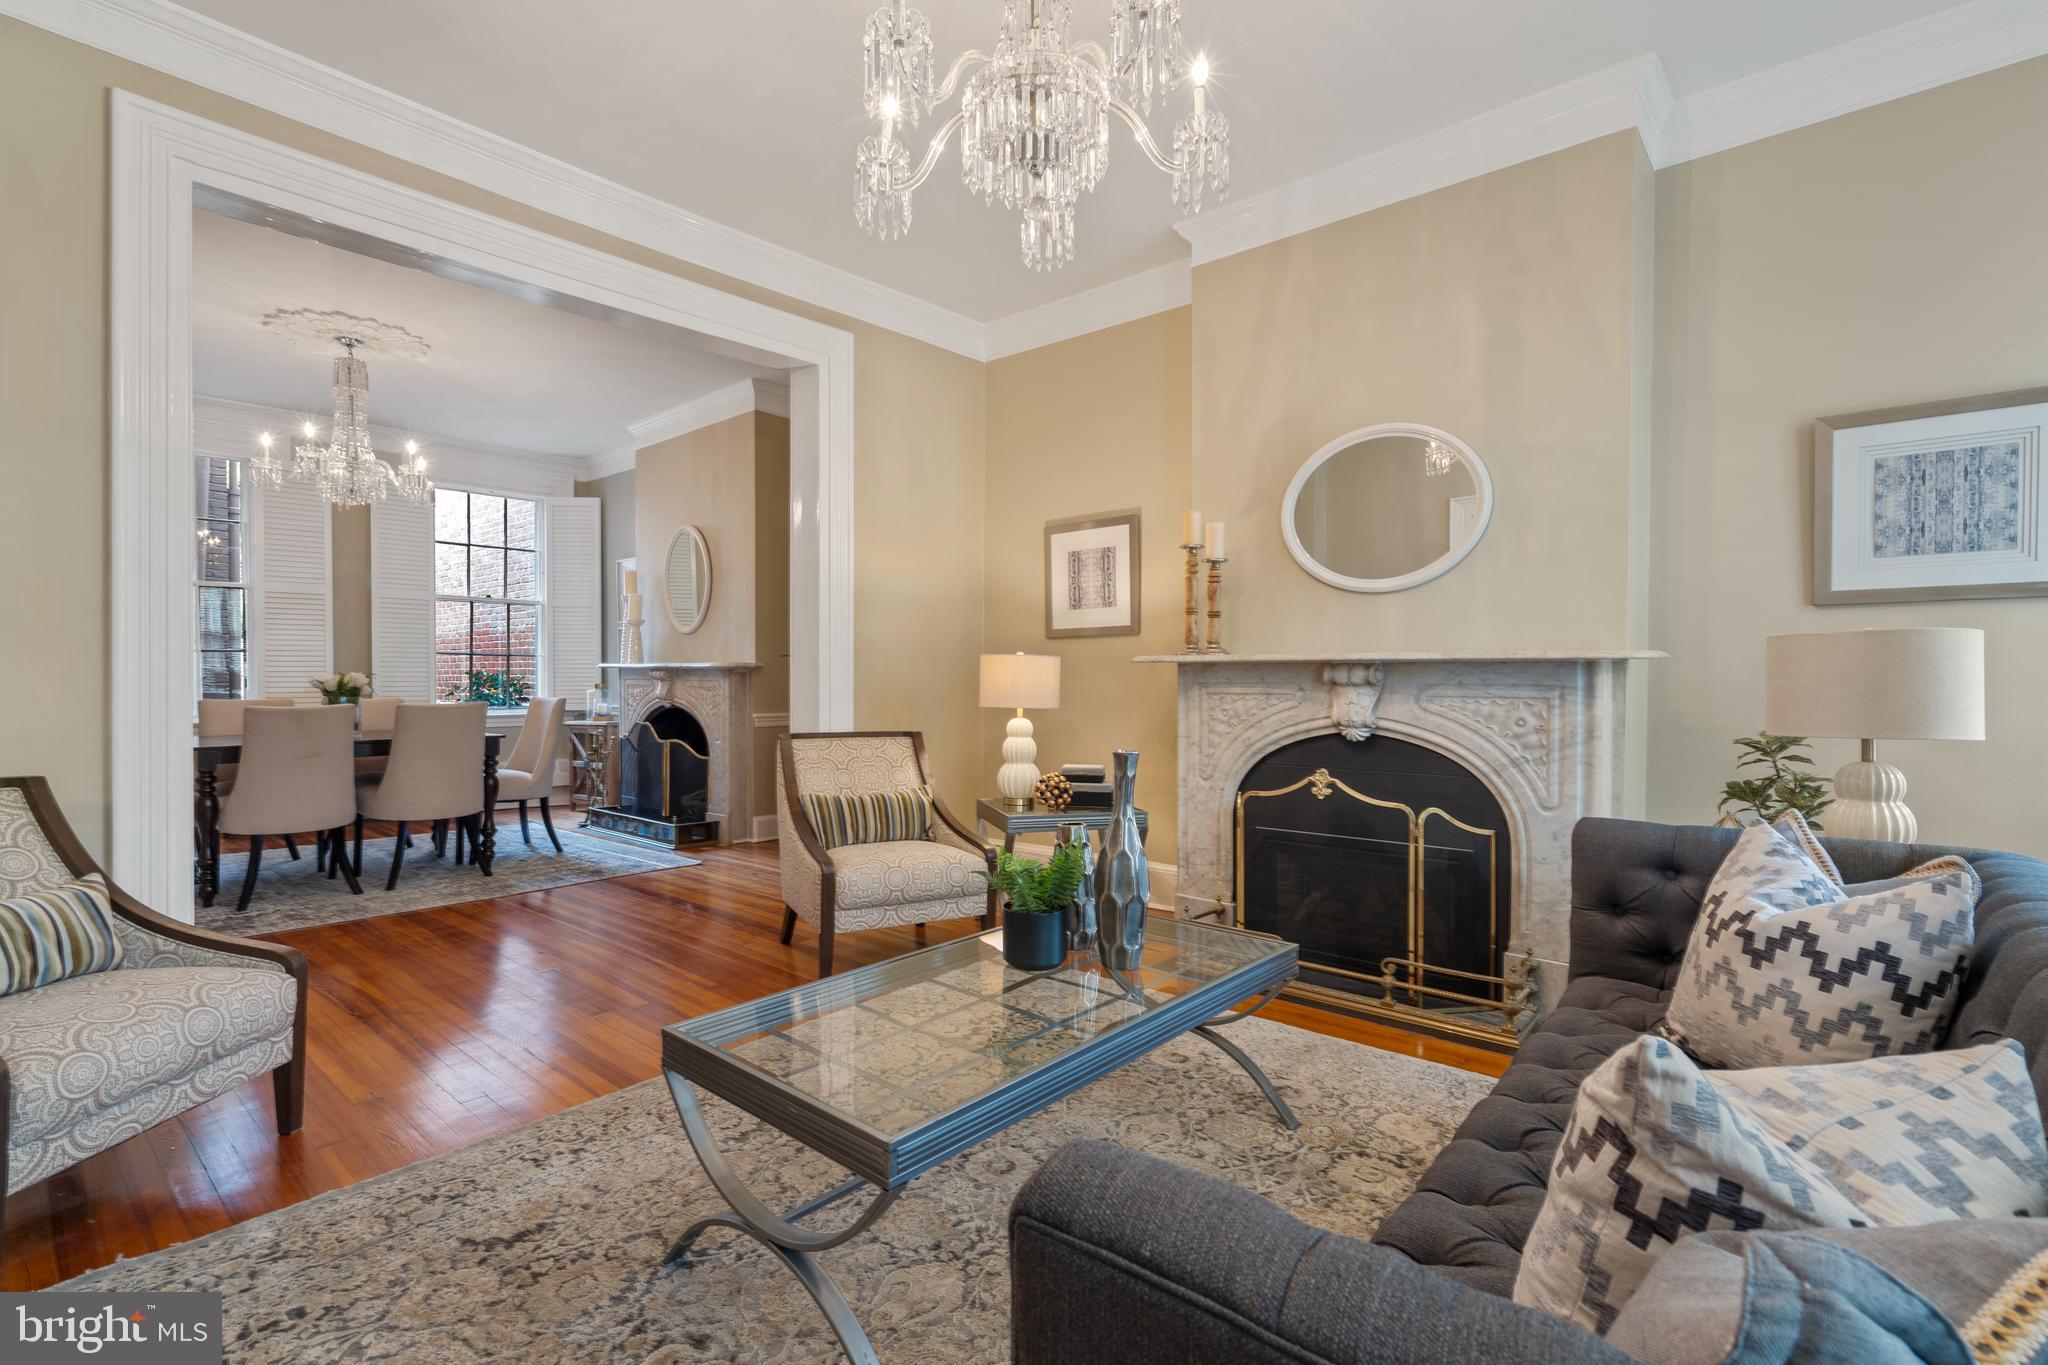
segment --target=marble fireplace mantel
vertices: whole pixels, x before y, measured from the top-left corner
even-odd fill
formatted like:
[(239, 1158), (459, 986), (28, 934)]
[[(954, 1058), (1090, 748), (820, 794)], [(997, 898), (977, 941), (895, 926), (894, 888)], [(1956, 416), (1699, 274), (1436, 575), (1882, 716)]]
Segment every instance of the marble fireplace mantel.
[(709, 816), (720, 823), (720, 842), (731, 843), (747, 834), (751, 809), (752, 739), (751, 675), (761, 667), (756, 662), (654, 661), (637, 663), (602, 663), (599, 669), (617, 677), (611, 691), (620, 739), (659, 705), (669, 702), (687, 708), (705, 728), (709, 749)]
[(1530, 960), (1542, 1002), (1553, 1003), (1564, 982), (1568, 946), (1570, 830), (1582, 816), (1617, 815), (1627, 809), (1625, 758), (1627, 671), (1632, 662), (1667, 657), (1649, 650), (1548, 650), (1484, 652), (1386, 651), (1240, 655), (1221, 653), (1140, 656), (1136, 662), (1178, 665), (1179, 861), (1176, 911), (1182, 915), (1235, 920), (1236, 793), (1253, 764), (1296, 740), (1335, 733), (1359, 743), (1379, 733), (1429, 747), (1458, 761), (1487, 784), (1508, 817), (1512, 844), (1513, 916), (1508, 953)]

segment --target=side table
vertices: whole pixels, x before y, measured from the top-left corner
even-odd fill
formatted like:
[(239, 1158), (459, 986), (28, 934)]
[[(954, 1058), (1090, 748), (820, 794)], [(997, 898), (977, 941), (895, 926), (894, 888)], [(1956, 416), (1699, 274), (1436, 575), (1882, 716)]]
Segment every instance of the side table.
[[(1032, 810), (1021, 812), (1005, 809), (1001, 797), (985, 797), (977, 800), (976, 813), (978, 834), (986, 841), (991, 827), (1001, 832), (1004, 851), (1013, 852), (1019, 834), (1056, 833), (1061, 824), (1081, 823), (1094, 832), (1108, 826), (1113, 812), (1106, 808), (1075, 809), (1055, 812), (1036, 805)], [(1142, 841), (1148, 833), (1149, 823), (1147, 811), (1140, 809), (1135, 811)]]

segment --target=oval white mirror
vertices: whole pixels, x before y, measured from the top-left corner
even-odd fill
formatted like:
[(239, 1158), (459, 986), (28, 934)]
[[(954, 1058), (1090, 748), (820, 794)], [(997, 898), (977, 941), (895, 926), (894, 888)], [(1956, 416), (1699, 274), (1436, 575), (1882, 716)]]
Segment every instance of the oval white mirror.
[(711, 560), (706, 539), (696, 526), (687, 526), (675, 534), (669, 549), (665, 580), (669, 611), (676, 629), (686, 634), (694, 632), (702, 625), (708, 611), (712, 584)]
[(1333, 586), (1353, 592), (1392, 592), (1414, 587), (1447, 573), (1472, 552), (1490, 521), (1493, 504), (1492, 482), (1483, 462), (1469, 446), (1449, 433), (1419, 424), (1389, 423), (1364, 428), (1337, 438), (1311, 456), (1294, 476), (1281, 506), (1282, 535), (1292, 556), (1313, 576)]

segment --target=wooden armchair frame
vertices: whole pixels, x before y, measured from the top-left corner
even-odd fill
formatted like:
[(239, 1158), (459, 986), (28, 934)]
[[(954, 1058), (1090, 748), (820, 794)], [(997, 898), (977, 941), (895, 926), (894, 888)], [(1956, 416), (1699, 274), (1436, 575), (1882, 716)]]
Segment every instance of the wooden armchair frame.
[[(778, 738), (778, 765), (791, 825), (808, 857), (820, 871), (818, 942), (819, 977), (830, 976), (834, 951), (836, 898), (836, 872), (832, 857), (817, 834), (801, 802), (796, 780), (793, 743), (797, 741), (860, 738), (904, 738), (912, 742), (919, 775), (925, 785), (930, 785), (930, 767), (921, 731), (786, 732)], [(935, 815), (948, 830), (981, 852), (991, 875), (996, 867), (996, 851), (958, 819), (934, 791), (932, 802)], [(997, 893), (992, 883), (986, 892), (986, 908), (979, 921), (984, 930), (997, 927)], [(786, 904), (780, 939), (785, 946), (791, 943), (798, 916), (794, 909)]]

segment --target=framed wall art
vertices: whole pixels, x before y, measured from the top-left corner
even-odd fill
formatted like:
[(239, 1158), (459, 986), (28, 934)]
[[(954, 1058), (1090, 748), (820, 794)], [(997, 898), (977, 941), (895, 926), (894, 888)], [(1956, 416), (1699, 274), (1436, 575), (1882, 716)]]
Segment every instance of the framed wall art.
[(2044, 434), (2048, 434), (2048, 388), (1826, 418), (1814, 425), (1814, 601), (1816, 605), (2048, 595), (2048, 559), (2042, 539)]
[(1048, 638), (1137, 635), (1141, 628), (1140, 513), (1136, 508), (1094, 516), (1051, 521), (1046, 524), (1046, 634)]

